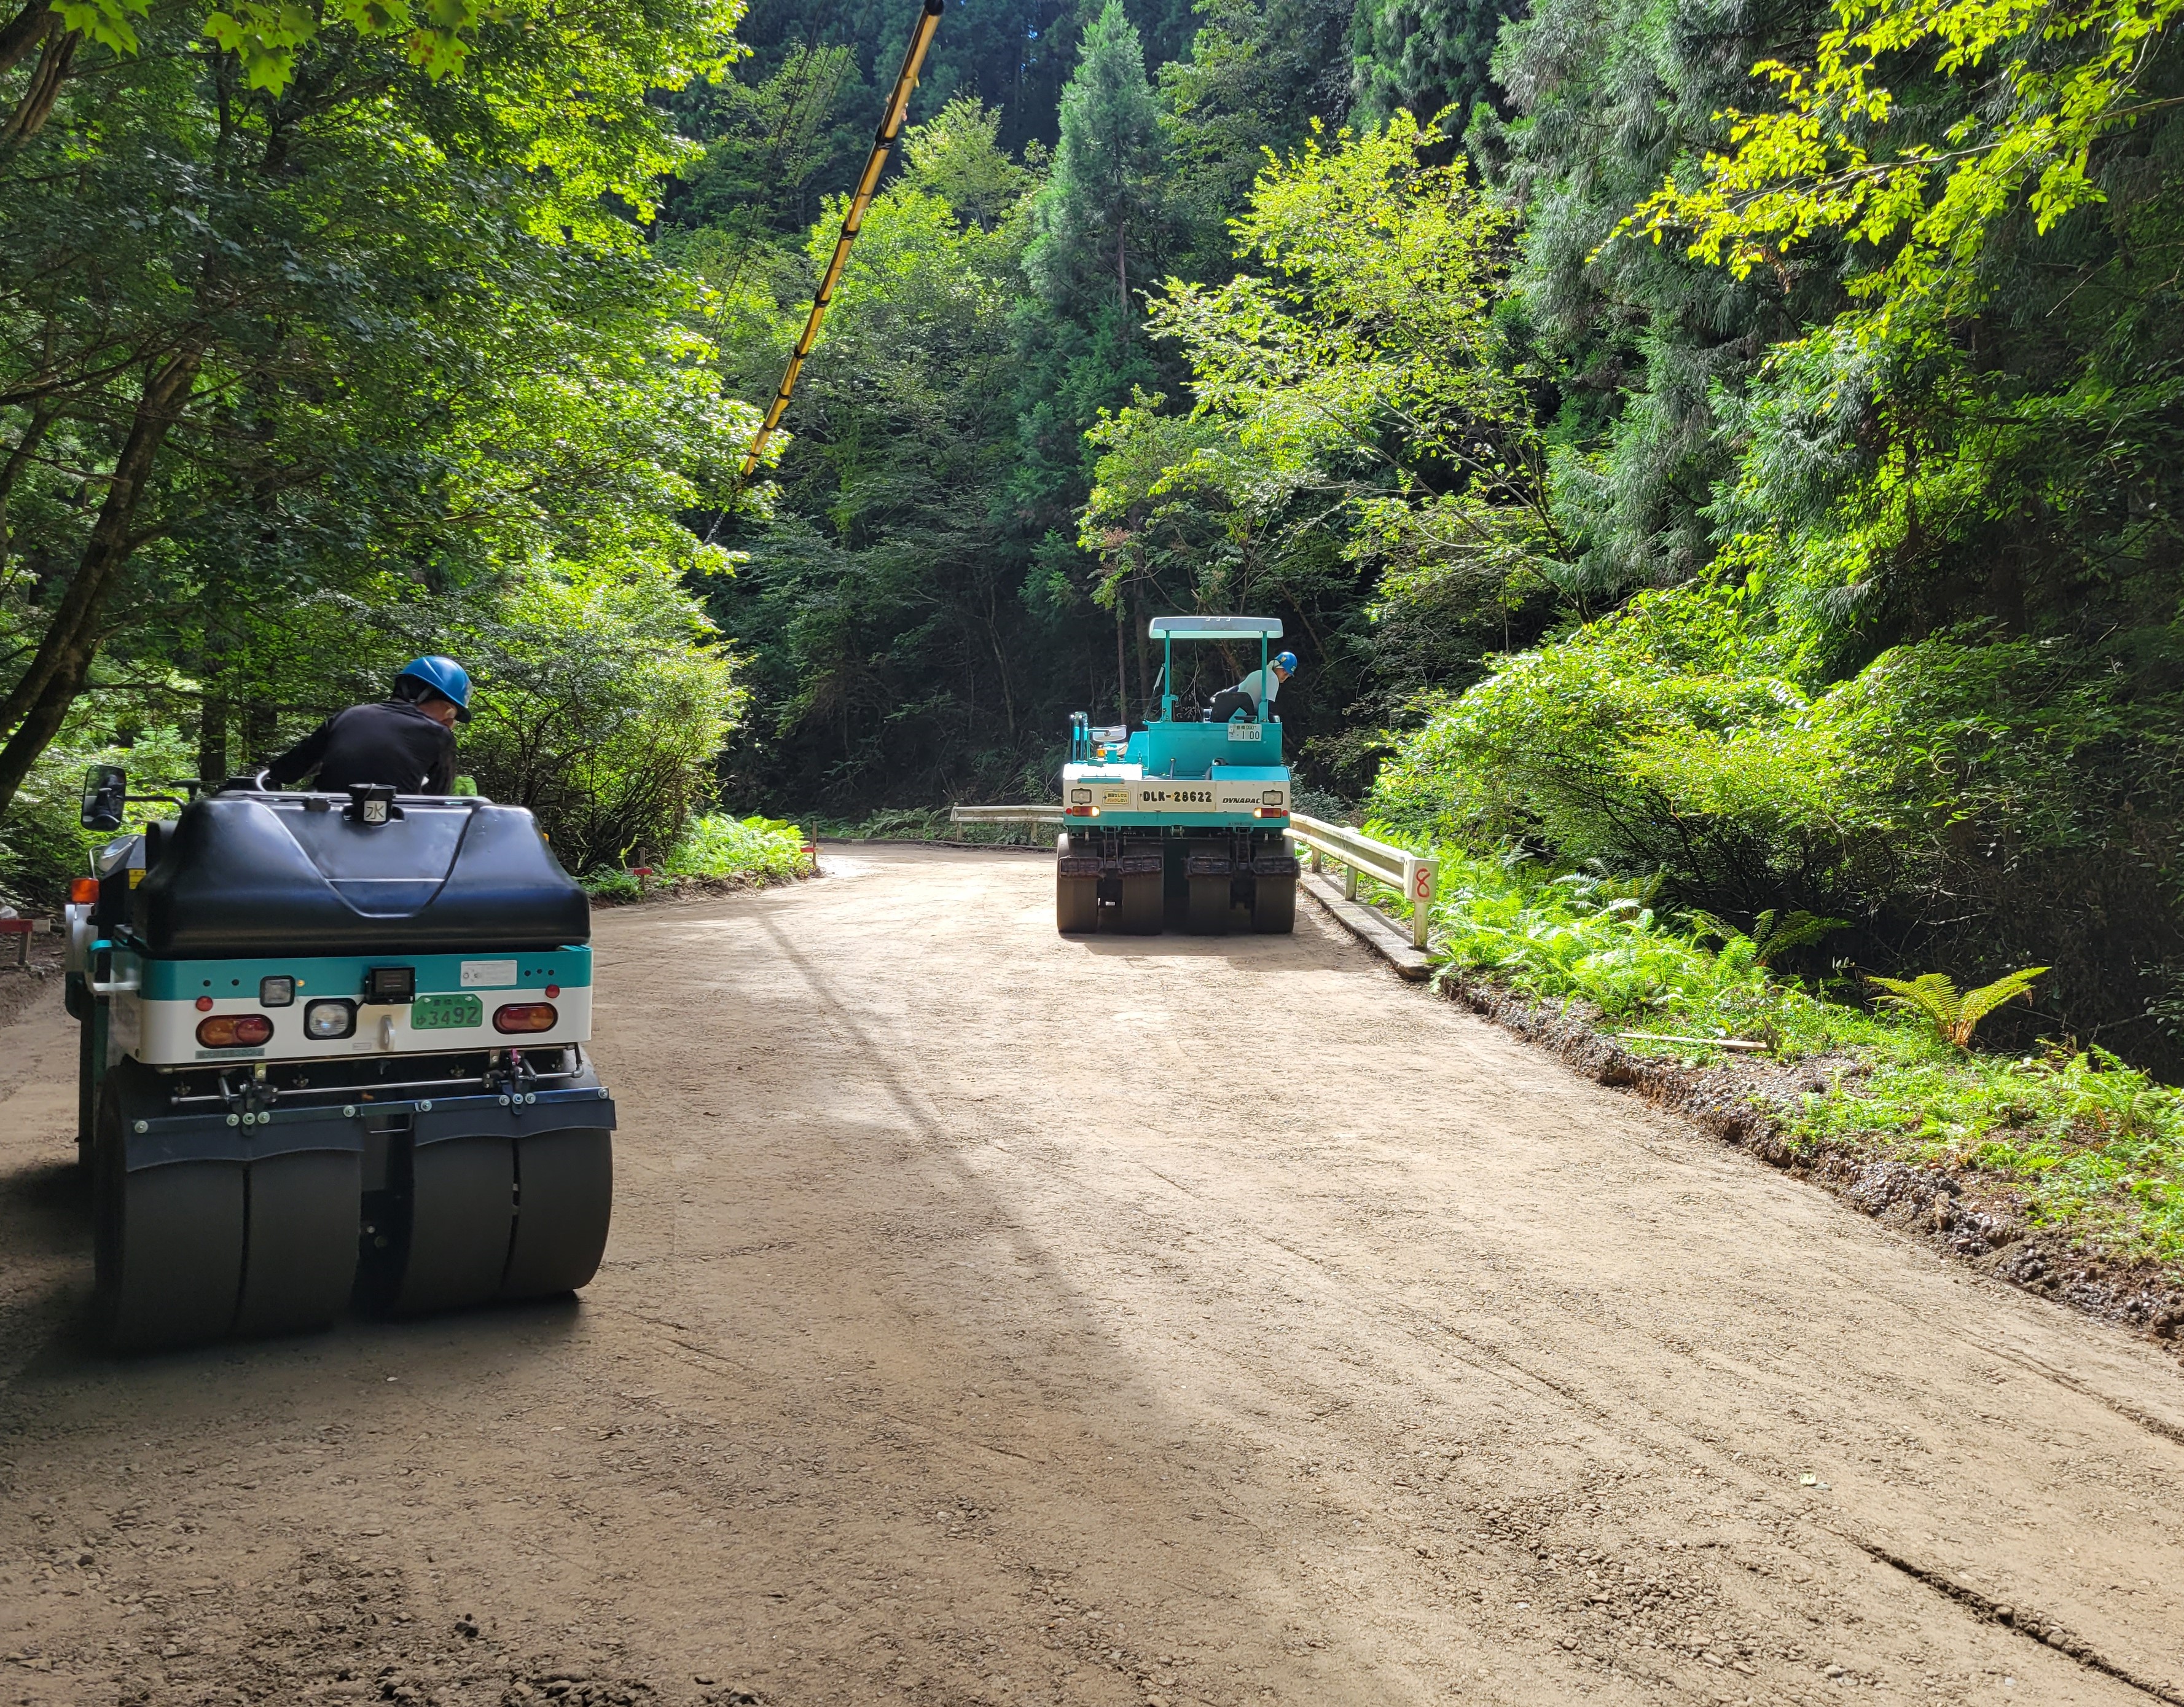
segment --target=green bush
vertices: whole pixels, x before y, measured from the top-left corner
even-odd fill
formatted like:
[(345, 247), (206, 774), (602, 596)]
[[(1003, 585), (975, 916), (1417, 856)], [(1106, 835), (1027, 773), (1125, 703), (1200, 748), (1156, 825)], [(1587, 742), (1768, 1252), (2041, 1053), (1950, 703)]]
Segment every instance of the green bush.
[(712, 879), (745, 877), (771, 881), (787, 880), (805, 871), (804, 831), (793, 823), (758, 816), (741, 820), (722, 814), (708, 814), (692, 820), (658, 869), (661, 877)]
[[(193, 745), (174, 727), (123, 728), (134, 719), (88, 699), (80, 702), (59, 735), (31, 770), (0, 828), (0, 891), (23, 912), (51, 912), (61, 904), (70, 879), (89, 871), (88, 854), (110, 835), (82, 830), (79, 819), (83, 773), (91, 763), (121, 765), (130, 773), (131, 795), (141, 795), (159, 784), (195, 775)], [(172, 816), (174, 806), (136, 800), (126, 815), (126, 828), (141, 828), (147, 817)]]
[[(1507, 843), (1564, 864), (1658, 876), (1664, 903), (1713, 910), (1747, 925), (1766, 912), (1836, 915), (1853, 927), (1837, 947), (1887, 970), (1939, 968), (1975, 983), (1996, 964), (2054, 967), (2042, 991), (2045, 1018), (2010, 1017), (2014, 1029), (2137, 1026), (2123, 1037), (2142, 1063), (2184, 1063), (2145, 1018), (2184, 963), (2184, 918), (2171, 874), (2180, 802), (2148, 780), (2174, 773), (2180, 706), (2131, 691), (2130, 679), (2081, 646), (1958, 633), (1888, 648), (1850, 677), (1830, 682), (1797, 628), (1769, 609), (1757, 576), (1650, 593), (1534, 650), (1516, 655), (1399, 743), (1368, 803), (1369, 813), (1410, 834), (1479, 852)], [(2136, 919), (2137, 940), (2114, 921)]]
[(668, 854), (651, 868), (649, 880), (626, 868), (600, 867), (582, 877), (583, 886), (596, 899), (619, 901), (638, 900), (652, 886), (671, 886), (678, 880), (744, 879), (767, 883), (788, 880), (806, 872), (803, 832), (797, 825), (759, 816), (740, 820), (726, 814), (708, 813), (689, 820)]
[(744, 703), (729, 656), (716, 644), (711, 627), (669, 566), (636, 562), (597, 571), (577, 565), (524, 580), (460, 638), (462, 655), (476, 661), (477, 717), (462, 734), (462, 762), (486, 795), (533, 810), (571, 871), (662, 862), (716, 784), (714, 763)]

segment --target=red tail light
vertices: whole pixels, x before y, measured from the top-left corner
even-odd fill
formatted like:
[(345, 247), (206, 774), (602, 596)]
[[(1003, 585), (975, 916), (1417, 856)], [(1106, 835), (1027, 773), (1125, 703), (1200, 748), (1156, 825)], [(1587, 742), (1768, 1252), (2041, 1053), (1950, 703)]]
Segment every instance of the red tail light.
[(1254, 817), (1261, 819), (1266, 819), (1287, 817), (1289, 814), (1285, 807), (1272, 806), (1262, 806), (1254, 809)]
[(558, 1023), (558, 1011), (553, 1004), (545, 1002), (504, 1005), (496, 1010), (493, 1019), (495, 1029), (503, 1034), (522, 1034), (541, 1032), (552, 1029)]
[(265, 1044), (272, 1036), (273, 1026), (270, 1018), (260, 1014), (239, 1014), (236, 1015), (217, 1015), (200, 1022), (195, 1035), (199, 1045), (207, 1048), (252, 1047)]
[(96, 901), (98, 896), (99, 884), (98, 879), (87, 876), (73, 879), (70, 885), (69, 900), (73, 904), (89, 904)]
[(1099, 809), (1091, 806), (1073, 805), (1064, 807), (1065, 815), (1070, 817), (1089, 817), (1099, 816)]

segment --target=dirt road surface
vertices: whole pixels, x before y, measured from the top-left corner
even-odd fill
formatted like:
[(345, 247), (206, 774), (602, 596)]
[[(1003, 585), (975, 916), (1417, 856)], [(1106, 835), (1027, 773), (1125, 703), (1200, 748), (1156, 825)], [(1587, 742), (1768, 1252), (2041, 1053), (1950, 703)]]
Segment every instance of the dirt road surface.
[(89, 1236), (69, 1156), (70, 1031), (47, 998), (0, 1040), (0, 1703), (313, 1701), (844, 1704), (2023, 1703), (2184, 1702), (2184, 1377), (2159, 1350), (1975, 1278), (1634, 1099), (1589, 1084), (1443, 1001), (1401, 985), (1308, 908), (1293, 939), (1058, 940), (1047, 864), (1026, 856), (878, 848), (830, 854), (823, 882), (600, 918), (599, 1061), (621, 1102), (616, 1219), (605, 1269), (579, 1300), (116, 1364), (83, 1343)]

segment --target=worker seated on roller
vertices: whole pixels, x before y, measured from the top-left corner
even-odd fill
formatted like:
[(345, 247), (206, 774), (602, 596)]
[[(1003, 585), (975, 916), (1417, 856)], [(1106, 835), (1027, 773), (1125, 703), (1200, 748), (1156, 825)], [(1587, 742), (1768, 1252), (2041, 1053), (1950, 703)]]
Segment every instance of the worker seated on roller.
[(1267, 669), (1252, 672), (1234, 686), (1215, 695), (1208, 711), (1208, 721), (1224, 723), (1240, 717), (1257, 721), (1262, 703), (1266, 709), (1266, 720), (1277, 721), (1273, 706), (1281, 684), (1295, 672), (1298, 661), (1295, 654), (1285, 650), (1273, 659)]
[(359, 784), (393, 787), (399, 794), (445, 795), (453, 787), (456, 750), (453, 726), (470, 719), (471, 684), (466, 671), (448, 657), (433, 655), (415, 659), (397, 676), (388, 700), (352, 706), (328, 719), (270, 766), (265, 774), (275, 787), (289, 787), (315, 772), (317, 789), (339, 794)]

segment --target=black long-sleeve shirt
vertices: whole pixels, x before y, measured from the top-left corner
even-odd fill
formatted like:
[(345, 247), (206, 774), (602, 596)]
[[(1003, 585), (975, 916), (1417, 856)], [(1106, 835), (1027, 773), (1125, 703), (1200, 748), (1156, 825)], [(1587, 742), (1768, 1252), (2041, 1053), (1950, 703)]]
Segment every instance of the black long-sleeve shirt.
[(337, 794), (357, 784), (389, 784), (403, 794), (446, 795), (452, 786), (457, 746), (452, 732), (412, 703), (390, 700), (352, 706), (330, 718), (267, 767), (269, 778), (276, 786), (289, 786), (316, 770), (316, 788)]

